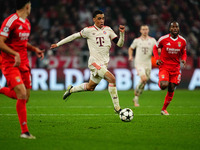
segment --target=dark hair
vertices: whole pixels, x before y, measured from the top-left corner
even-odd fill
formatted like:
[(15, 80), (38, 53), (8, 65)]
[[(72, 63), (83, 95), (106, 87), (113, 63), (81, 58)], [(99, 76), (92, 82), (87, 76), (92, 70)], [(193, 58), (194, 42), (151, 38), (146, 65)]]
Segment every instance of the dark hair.
[(100, 10), (97, 10), (93, 12), (93, 18), (95, 18), (98, 14), (102, 14), (104, 13)]
[(168, 28), (169, 31), (172, 24), (173, 23), (178, 23), (178, 27), (179, 25), (180, 24), (176, 21), (174, 20), (170, 22)]
[(16, 0), (16, 9), (18, 10), (23, 8), (27, 3), (31, 2), (31, 0)]

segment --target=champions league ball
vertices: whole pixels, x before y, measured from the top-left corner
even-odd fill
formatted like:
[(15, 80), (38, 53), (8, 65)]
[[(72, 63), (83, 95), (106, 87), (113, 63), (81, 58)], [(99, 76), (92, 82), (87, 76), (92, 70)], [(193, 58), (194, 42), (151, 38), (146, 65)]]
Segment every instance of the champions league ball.
[(125, 108), (121, 110), (119, 114), (120, 119), (125, 122), (129, 122), (133, 119), (134, 115), (133, 111), (129, 108)]

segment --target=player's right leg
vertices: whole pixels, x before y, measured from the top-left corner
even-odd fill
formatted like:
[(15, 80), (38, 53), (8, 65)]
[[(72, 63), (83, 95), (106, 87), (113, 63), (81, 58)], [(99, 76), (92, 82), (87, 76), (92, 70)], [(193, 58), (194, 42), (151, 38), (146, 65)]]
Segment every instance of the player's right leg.
[(161, 115), (169, 115), (169, 114), (166, 109), (169, 104), (171, 101), (173, 97), (174, 93), (173, 90), (174, 92), (175, 85), (173, 89), (171, 89), (171, 85), (172, 86), (170, 82), (169, 83), (170, 78), (169, 76), (169, 72), (165, 70), (160, 70), (159, 73), (159, 86), (161, 89), (162, 90), (166, 89), (168, 86), (168, 91), (165, 97), (164, 103), (162, 108), (161, 111)]
[(142, 67), (138, 68), (137, 69), (138, 75), (140, 76), (140, 80), (138, 84), (135, 89), (134, 93), (135, 95), (133, 99), (134, 105), (135, 107), (139, 107), (139, 97), (142, 93), (147, 82), (150, 76), (150, 69), (146, 69)]

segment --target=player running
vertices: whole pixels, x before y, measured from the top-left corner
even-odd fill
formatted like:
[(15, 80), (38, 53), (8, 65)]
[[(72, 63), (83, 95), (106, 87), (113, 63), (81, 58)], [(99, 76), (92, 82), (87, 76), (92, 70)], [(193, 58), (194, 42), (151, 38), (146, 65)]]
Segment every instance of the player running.
[(142, 93), (147, 82), (150, 78), (151, 69), (152, 69), (151, 59), (153, 51), (153, 47), (156, 43), (156, 40), (148, 35), (149, 31), (149, 27), (146, 25), (142, 25), (140, 28), (141, 37), (134, 39), (134, 40), (128, 50), (129, 56), (129, 61), (133, 61), (133, 50), (136, 49), (135, 62), (135, 67), (137, 71), (137, 73), (140, 77), (140, 79), (139, 83), (136, 87), (135, 92), (134, 91), (135, 96), (133, 100), (135, 106), (138, 107), (139, 107), (139, 97)]
[[(169, 114), (166, 109), (170, 103), (173, 98), (174, 94), (175, 87), (178, 86), (181, 80), (180, 65), (180, 60), (181, 58), (181, 62), (184, 66), (185, 68), (187, 55), (186, 52), (186, 41), (183, 37), (179, 35), (179, 26), (178, 22), (174, 21), (169, 24), (169, 29), (170, 33), (166, 35), (161, 37), (154, 48), (153, 52), (155, 57), (157, 61), (157, 65), (159, 65), (159, 87), (163, 90), (167, 88), (168, 88), (168, 91), (166, 95), (163, 107), (161, 111), (162, 116), (163, 115), (169, 115)], [(158, 54), (158, 48), (162, 48), (160, 56)]]
[(37, 56), (43, 58), (44, 56), (43, 51), (33, 46), (28, 42), (28, 38), (30, 34), (31, 27), (30, 23), (27, 18), (31, 11), (31, 4), (30, 0), (16, 0), (16, 8), (17, 8), (16, 12), (5, 19), (1, 27), (0, 32), (0, 48), (2, 56), (2, 72), (6, 78), (8, 87), (0, 88), (0, 93), (12, 98), (17, 99), (16, 108), (21, 128), (21, 133), (20, 137), (28, 139), (35, 139), (35, 136), (31, 135), (28, 130), (27, 121), (26, 103), (28, 100), (30, 95), (31, 83), (31, 76), (28, 57), (27, 54), (27, 49), (35, 52)]
[(84, 91), (94, 91), (95, 88), (103, 78), (109, 82), (108, 89), (109, 92), (111, 96), (114, 106), (114, 110), (118, 113), (119, 113), (121, 109), (119, 104), (119, 100), (117, 92), (116, 83), (114, 75), (109, 71), (107, 69), (108, 64), (109, 60), (109, 51), (111, 47), (111, 41), (113, 41), (117, 46), (122, 47), (124, 43), (124, 37), (125, 27), (121, 25), (119, 27), (120, 35), (119, 39), (117, 36), (111, 28), (107, 26), (104, 26), (104, 22), (105, 18), (103, 12), (99, 10), (98, 10), (93, 13), (93, 17), (94, 25), (89, 27), (84, 28), (84, 29), (77, 33), (71, 35), (62, 40), (56, 44), (51, 44), (51, 49), (58, 47), (64, 44), (79, 38), (86, 38), (87, 40), (88, 45), (90, 53), (89, 61), (88, 62), (88, 66), (91, 72), (90, 73), (90, 79), (88, 83), (83, 83), (80, 85), (74, 87), (71, 85), (69, 85), (66, 91), (63, 96), (63, 99), (65, 99), (71, 95), (72, 93)]

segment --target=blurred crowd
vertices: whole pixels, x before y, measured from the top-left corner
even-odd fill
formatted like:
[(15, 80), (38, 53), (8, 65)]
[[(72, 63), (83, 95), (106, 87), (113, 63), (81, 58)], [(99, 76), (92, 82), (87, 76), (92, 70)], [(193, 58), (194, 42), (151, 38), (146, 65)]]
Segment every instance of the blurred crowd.
[[(121, 24), (126, 25), (126, 38), (124, 46), (121, 48), (116, 47), (113, 43), (110, 54), (114, 56), (122, 55), (127, 57), (128, 49), (134, 38), (140, 36), (139, 29), (141, 24), (145, 24), (149, 25), (150, 31), (150, 35), (158, 40), (159, 37), (168, 33), (168, 25), (170, 21), (177, 20), (180, 24), (180, 33), (187, 41), (188, 56), (192, 57), (194, 61), (194, 67), (196, 67), (197, 57), (200, 56), (200, 1), (198, 0), (125, 0), (61, 0), (57, 1), (41, 0), (32, 0), (32, 9), (31, 14), (29, 17), (32, 27), (31, 31), (30, 42), (34, 45), (46, 50), (46, 56), (54, 55), (55, 56), (83, 56), (88, 54), (88, 48), (85, 39), (79, 39), (65, 45), (55, 50), (49, 50), (51, 44), (56, 42), (76, 32), (78, 32), (83, 28), (87, 26), (93, 25), (92, 18), (92, 11), (99, 9), (105, 13), (105, 25), (110, 26), (118, 35), (118, 26)], [(0, 8), (1, 14), (0, 19), (0, 23), (13, 12), (15, 12), (15, 6), (12, 0), (1, 0)]]

